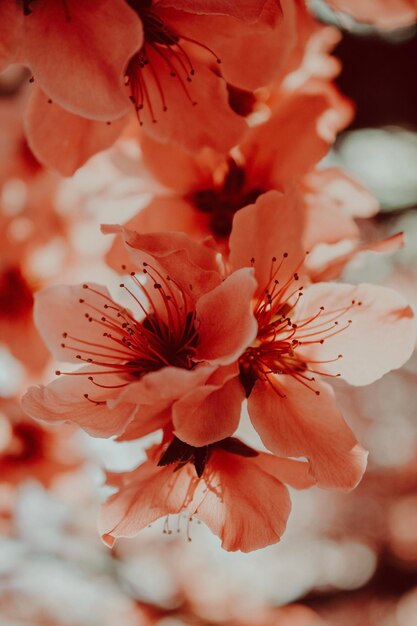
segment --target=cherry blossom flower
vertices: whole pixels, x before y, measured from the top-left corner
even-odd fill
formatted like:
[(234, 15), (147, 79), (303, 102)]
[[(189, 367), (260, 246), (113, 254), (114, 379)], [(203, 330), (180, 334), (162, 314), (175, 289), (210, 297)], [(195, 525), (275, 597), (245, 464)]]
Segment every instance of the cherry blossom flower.
[[(230, 272), (253, 266), (258, 286), (253, 302), (253, 311), (258, 327), (257, 338), (238, 356), (240, 391), (237, 387), (231, 406), (248, 396), (248, 409), (252, 422), (267, 448), (280, 456), (307, 457), (311, 465), (311, 470), (319, 485), (346, 488), (354, 487), (365, 470), (366, 453), (359, 445), (338, 409), (332, 388), (326, 381), (339, 376), (354, 385), (369, 384), (390, 370), (401, 366), (411, 354), (416, 331), (412, 312), (399, 294), (388, 289), (366, 284), (357, 286), (329, 283), (310, 285), (304, 265), (306, 254), (302, 244), (302, 209), (299, 194), (294, 191), (283, 195), (273, 191), (262, 195), (256, 203), (240, 210), (235, 216), (229, 243), (231, 255), (225, 260)], [(233, 434), (236, 428), (235, 410), (225, 411), (225, 404), (218, 401), (219, 386), (205, 381), (182, 395), (172, 408), (173, 431), (181, 440), (198, 447), (212, 443)], [(132, 251), (140, 240), (126, 233), (128, 248)], [(390, 335), (389, 345), (382, 339)]]
[[(289, 459), (281, 459), (265, 453), (259, 453), (236, 438), (227, 438), (209, 446), (193, 447), (172, 436), (161, 446), (155, 446), (149, 450), (147, 461), (131, 472), (107, 474), (107, 483), (119, 489), (103, 505), (100, 527), (104, 541), (111, 546), (118, 537), (131, 537), (158, 518), (186, 512), (188, 519), (196, 518), (204, 522), (222, 541), (222, 547), (229, 551), (239, 550), (247, 552), (278, 542), (284, 530), (290, 510), (290, 499), (283, 482), (303, 489), (314, 482), (309, 475), (307, 464)], [(170, 532), (168, 516), (165, 531)]]
[(72, 471), (79, 465), (80, 461), (75, 452), (71, 447), (67, 434), (62, 431), (49, 429), (24, 415), (16, 399), (8, 398), (1, 398), (0, 403), (0, 482), (15, 485), (30, 479), (36, 479), (48, 487), (56, 477), (65, 472)]
[[(343, 220), (339, 226), (337, 239), (357, 236), (358, 232), (346, 207), (351, 199), (353, 206), (360, 200), (363, 213), (371, 214), (377, 210), (375, 199), (355, 181), (333, 169), (322, 175), (311, 170), (326, 153), (335, 136), (326, 122), (329, 111), (339, 117), (338, 128), (343, 127), (350, 115), (350, 105), (332, 88), (325, 83), (318, 82), (305, 85), (293, 91), (282, 91), (269, 120), (251, 129), (239, 145), (225, 156), (207, 148), (192, 156), (173, 143), (160, 144), (145, 136), (141, 139), (144, 161), (156, 178), (169, 189), (170, 193), (158, 195), (126, 224), (127, 228), (141, 232), (182, 231), (199, 240), (208, 235), (214, 236), (220, 246), (227, 246), (227, 238), (231, 230), (234, 215), (243, 207), (253, 202), (263, 193), (305, 179), (303, 186), (306, 208), (310, 215), (309, 224), (313, 225), (324, 213), (323, 224), (332, 210)], [(116, 268), (122, 263), (123, 245), (116, 239), (108, 258), (111, 267)], [(325, 242), (328, 237), (334, 238), (332, 229), (319, 230)], [(308, 248), (315, 244), (313, 229), (309, 225)], [(344, 183), (342, 193), (333, 191), (341, 179)]]
[(33, 286), (29, 284), (18, 265), (10, 265), (0, 269), (0, 340), (6, 344), (14, 356), (19, 359), (31, 370), (35, 372), (42, 370), (48, 359), (48, 353), (33, 322)]
[(252, 268), (243, 268), (222, 282), (216, 269), (216, 250), (186, 241), (186, 237), (159, 235), (138, 237), (133, 260), (140, 271), (131, 273), (129, 279), (120, 286), (134, 308), (132, 312), (112, 298), (106, 288), (92, 283), (76, 286), (51, 287), (36, 295), (34, 318), (37, 326), (48, 347), (57, 359), (85, 365), (80, 371), (64, 373), (47, 387), (32, 387), (23, 399), (23, 407), (30, 416), (51, 421), (71, 420), (96, 436), (107, 437), (121, 434), (132, 420), (139, 405), (144, 405), (139, 422), (131, 422), (135, 438), (158, 429), (170, 420), (170, 406), (187, 391), (206, 382), (213, 395), (213, 402), (227, 402), (234, 407), (227, 416), (237, 426), (240, 415), (240, 386), (236, 377), (238, 357), (256, 336), (256, 322), (251, 309), (251, 300), (256, 287)]
[(59, 240), (67, 256), (71, 248), (67, 238), (74, 215), (66, 216), (58, 210), (59, 176), (46, 170), (36, 159), (28, 146), (24, 133), (21, 117), (25, 94), (19, 93), (9, 99), (0, 99), (0, 121), (2, 138), (0, 177), (0, 242), (1, 248), (0, 271), (0, 341), (4, 342), (16, 358), (20, 359), (28, 369), (38, 374), (48, 361), (48, 353), (33, 323), (33, 294), (49, 277), (36, 265), (35, 256), (49, 245)]
[[(318, 482), (325, 485), (353, 486), (363, 473), (366, 456), (344, 421), (337, 407), (331, 387), (325, 382), (325, 378), (340, 377), (354, 385), (369, 384), (390, 370), (401, 366), (410, 356), (416, 329), (412, 312), (399, 294), (386, 288), (369, 285), (352, 286), (343, 284), (321, 283), (305, 287), (303, 272), (304, 252), (301, 247), (296, 214), (288, 198), (279, 219), (274, 204), (279, 199), (270, 194), (253, 206), (245, 209), (236, 216), (230, 242), (230, 261), (233, 268), (248, 265), (248, 251), (252, 252), (253, 265), (259, 286), (255, 311), (259, 329), (257, 340), (240, 359), (241, 377), (249, 396), (248, 410), (253, 423), (267, 447), (278, 455), (307, 456)], [(383, 340), (389, 333), (389, 345)]]
[[(178, 3), (161, 0), (129, 0), (130, 12), (141, 26), (143, 38), (131, 55), (125, 69), (125, 105), (134, 109), (144, 131), (159, 141), (176, 141), (192, 152), (207, 144), (220, 151), (226, 150), (237, 143), (247, 127), (242, 115), (241, 101), (250, 98), (252, 91), (271, 82), (284, 72), (292, 50), (297, 40), (297, 18), (303, 4), (289, 1), (268, 0), (249, 2), (236, 8), (233, 3), (188, 2)], [(126, 119), (121, 118), (107, 127), (97, 116), (80, 113), (89, 119), (81, 118), (47, 93), (40, 83), (41, 90), (35, 89), (28, 107), (27, 128), (29, 143), (39, 159), (65, 174), (70, 174), (94, 153), (111, 145), (126, 123)], [(60, 142), (48, 130), (53, 126), (60, 128)], [(62, 145), (67, 145), (68, 150), (62, 151)], [(244, 55), (245, 63), (240, 62)]]

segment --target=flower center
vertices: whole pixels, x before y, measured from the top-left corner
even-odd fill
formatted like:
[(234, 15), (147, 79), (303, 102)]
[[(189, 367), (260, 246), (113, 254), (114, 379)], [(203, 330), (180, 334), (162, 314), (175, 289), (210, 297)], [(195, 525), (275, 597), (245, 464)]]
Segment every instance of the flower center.
[(299, 286), (299, 277), (297, 270), (282, 285), (278, 279), (279, 272), (289, 255), (285, 252), (280, 263), (274, 256), (271, 262), (271, 270), (269, 282), (256, 303), (254, 313), (258, 323), (258, 334), (255, 344), (247, 349), (239, 361), (241, 382), (249, 396), (257, 380), (268, 383), (279, 396), (286, 397), (280, 390), (277, 375), (289, 375), (319, 396), (321, 392), (315, 388), (316, 375), (338, 378), (339, 374), (331, 374), (320, 370), (320, 366), (337, 361), (344, 357), (340, 353), (330, 360), (314, 360), (303, 356), (303, 346), (323, 345), (327, 339), (347, 329), (352, 324), (352, 319), (346, 319), (348, 312), (355, 306), (362, 306), (361, 302), (353, 300), (343, 307), (329, 310), (322, 306), (310, 317), (300, 318), (297, 314), (298, 306), (303, 294), (303, 286)]
[[(85, 363), (99, 366), (97, 372), (65, 372), (57, 371), (56, 375), (87, 375), (90, 381), (98, 387), (107, 388), (123, 387), (150, 372), (156, 371), (166, 366), (172, 366), (188, 369), (193, 369), (198, 336), (195, 326), (196, 313), (183, 289), (169, 276), (165, 277), (155, 268), (144, 262), (143, 274), (151, 281), (152, 287), (143, 284), (138, 278), (135, 272), (131, 272), (129, 285), (123, 283), (119, 286), (130, 296), (134, 305), (139, 308), (144, 318), (140, 322), (135, 319), (130, 311), (116, 303), (107, 295), (86, 284), (82, 286), (86, 291), (86, 297), (78, 300), (86, 321), (103, 329), (102, 342), (93, 341), (63, 333), (64, 342), (60, 346), (74, 353), (77, 359)], [(127, 380), (124, 384), (105, 385), (96, 381), (95, 375), (116, 374)], [(102, 306), (89, 302), (88, 293), (93, 294), (103, 301)], [(147, 307), (142, 302), (143, 295), (147, 301)], [(86, 393), (85, 398), (95, 403)]]
[(0, 318), (12, 320), (17, 317), (21, 317), (31, 314), (33, 303), (33, 296), (32, 291), (18, 267), (9, 267), (0, 274)]
[(160, 64), (156, 67), (149, 52), (152, 51), (161, 62), (169, 78), (175, 79), (179, 88), (192, 105), (197, 105), (190, 93), (188, 86), (195, 74), (195, 69), (191, 58), (183, 44), (192, 44), (210, 54), (217, 63), (221, 62), (217, 56), (208, 46), (177, 31), (166, 23), (158, 14), (151, 0), (128, 0), (129, 4), (142, 21), (144, 36), (144, 43), (142, 47), (130, 60), (126, 73), (126, 83), (130, 88), (130, 98), (135, 108), (140, 125), (144, 125), (140, 114), (146, 107), (153, 123), (157, 122), (157, 104), (152, 98), (151, 93), (156, 90), (158, 94), (159, 108), (165, 113), (168, 109), (168, 105), (164, 91)]
[(41, 429), (34, 424), (26, 423), (18, 423), (13, 425), (13, 431), (11, 440), (4, 454), (0, 455), (0, 461), (5, 464), (28, 462), (35, 461), (43, 457), (45, 434)]
[(214, 235), (220, 238), (227, 237), (231, 233), (234, 214), (239, 210), (244, 207), (255, 202), (264, 191), (259, 188), (249, 188), (246, 183), (246, 176), (244, 168), (236, 163), (234, 159), (230, 157), (228, 161), (228, 169), (221, 186), (209, 189), (201, 189), (193, 192), (189, 198), (196, 209), (204, 213), (208, 214), (210, 227)]

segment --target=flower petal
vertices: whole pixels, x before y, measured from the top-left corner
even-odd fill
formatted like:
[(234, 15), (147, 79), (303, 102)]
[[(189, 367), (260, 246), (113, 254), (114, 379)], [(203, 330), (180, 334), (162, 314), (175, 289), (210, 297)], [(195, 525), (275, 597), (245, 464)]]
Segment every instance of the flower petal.
[(158, 371), (147, 374), (139, 381), (132, 383), (122, 391), (118, 399), (114, 402), (109, 402), (109, 406), (116, 406), (120, 403), (128, 402), (138, 406), (138, 410), (134, 417), (118, 440), (123, 441), (137, 439), (166, 426), (172, 422), (172, 405), (178, 398), (182, 398), (191, 390), (204, 384), (214, 372), (214, 368), (210, 366), (198, 366), (192, 370), (188, 370), (172, 367), (166, 367)]
[(4, 69), (10, 64), (17, 61), (17, 56), (21, 42), (24, 17), (22, 9), (14, 2), (6, 1), (0, 2), (0, 71)]
[[(194, 299), (198, 299), (201, 295), (219, 285), (220, 279), (217, 263), (217, 252), (210, 241), (198, 243), (183, 233), (177, 232), (158, 232), (142, 234), (120, 226), (102, 225), (101, 229), (105, 234), (120, 233), (127, 253), (134, 268), (143, 269), (143, 263), (155, 263), (168, 275), (187, 293)], [(124, 259), (117, 252), (110, 257), (110, 261), (115, 264), (114, 269), (120, 272), (119, 261)]]
[(214, 451), (204, 474), (204, 480), (197, 489), (190, 507), (196, 517), (205, 523), (221, 539), (223, 548), (229, 551), (239, 550), (247, 552), (278, 542), (284, 531), (291, 506), (287, 490), (281, 482), (258, 466), (257, 457), (247, 458), (236, 455)]
[[(199, 213), (185, 200), (179, 197), (171, 196), (167, 197), (156, 197), (134, 217), (125, 224), (126, 229), (140, 233), (153, 233), (161, 231), (177, 231), (185, 233), (194, 239), (203, 239), (207, 234), (207, 221), (204, 215)], [(120, 271), (121, 266), (129, 263), (130, 259), (129, 254), (125, 247), (121, 237), (116, 237), (112, 246), (106, 257), (107, 262), (115, 271)]]
[(296, 489), (305, 489), (311, 487), (317, 482), (312, 474), (309, 462), (288, 458), (277, 457), (276, 455), (265, 453), (260, 453), (256, 458), (257, 465), (266, 472), (286, 484)]
[(66, 176), (70, 176), (92, 156), (98, 152), (106, 149), (112, 145), (121, 133), (126, 123), (126, 118), (121, 118), (110, 123), (83, 118), (64, 109), (59, 104), (50, 101), (40, 88), (34, 87), (29, 100), (28, 107), (26, 111), (25, 124), (29, 146), (39, 161)]
[(163, 7), (169, 7), (188, 12), (195, 15), (229, 15), (248, 22), (256, 20), (261, 14), (267, 0), (240, 0), (238, 3), (233, 0), (158, 0), (158, 6)]
[[(132, 418), (136, 407), (126, 403), (119, 403), (116, 408), (109, 408), (106, 401), (117, 396), (119, 389), (115, 388), (104, 389), (95, 385), (89, 378), (89, 374), (97, 369), (92, 367), (80, 369), (76, 375), (63, 375), (46, 386), (31, 386), (22, 400), (22, 406), (24, 411), (33, 418), (52, 422), (67, 421), (77, 424), (92, 436), (105, 438), (120, 434)], [(124, 381), (114, 375), (105, 375), (102, 382), (108, 385), (117, 385)], [(101, 381), (100, 377), (94, 375), (94, 380)], [(88, 394), (89, 400), (84, 396)]]
[(335, 133), (350, 121), (352, 109), (347, 100), (340, 95), (332, 85), (325, 81), (314, 80), (294, 91), (282, 90), (278, 92), (272, 105), (272, 114), (267, 122), (252, 128), (245, 136), (241, 143), (240, 148), (247, 164), (248, 177), (257, 188), (272, 189), (279, 189), (304, 175), (325, 156), (331, 143), (335, 140)]
[(257, 287), (252, 268), (243, 268), (230, 275), (223, 283), (200, 298), (197, 303), (196, 308), (197, 329), (199, 336), (196, 358), (214, 365), (226, 365), (238, 359), (247, 346), (255, 339), (257, 332), (257, 324), (252, 311), (251, 302)]
[(312, 282), (317, 282), (330, 281), (340, 277), (343, 271), (350, 262), (358, 257), (365, 252), (374, 252), (391, 254), (402, 248), (404, 244), (404, 235), (400, 232), (379, 241), (362, 244), (357, 241), (341, 241), (336, 245), (320, 244), (316, 245), (306, 261), (306, 267)]
[(177, 32), (182, 33), (190, 39), (207, 46), (221, 61), (218, 68), (226, 82), (243, 89), (251, 91), (281, 78), (280, 74), (286, 69), (297, 40), (297, 7), (293, 0), (283, 0), (279, 3), (275, 0), (265, 0), (256, 20), (241, 20), (238, 16), (213, 14), (201, 15), (196, 19), (194, 12), (182, 13), (177, 5), (175, 11), (163, 13), (164, 20)]
[(119, 487), (119, 491), (113, 495), (103, 504), (99, 522), (99, 530), (103, 540), (107, 545), (112, 546), (118, 537), (133, 537), (141, 530), (157, 519), (166, 515), (178, 513), (185, 508), (193, 476), (185, 469), (174, 473), (172, 467), (158, 467), (154, 462), (149, 460), (144, 463), (132, 472), (111, 475), (111, 485)]
[(404, 27), (417, 21), (417, 6), (413, 0), (368, 0), (366, 3), (361, 0), (327, 0), (332, 8), (338, 11), (342, 11), (351, 15), (358, 21), (368, 23), (375, 24), (383, 28), (393, 29)]
[(266, 447), (274, 453), (282, 456), (299, 457), (307, 457), (311, 466), (311, 472), (320, 486), (344, 489), (351, 489), (355, 487), (365, 471), (367, 454), (358, 443), (352, 432), (345, 422), (336, 405), (333, 391), (329, 385), (318, 381), (314, 382), (314, 389), (321, 391), (319, 396), (289, 376), (278, 376), (274, 380), (279, 392), (275, 391), (270, 384), (257, 381), (248, 401), (248, 411), (252, 422)]
[(130, 106), (124, 86), (124, 74), (129, 59), (142, 46), (142, 29), (140, 20), (124, 0), (66, 0), (65, 4), (54, 0), (42, 0), (25, 20), (25, 57), (39, 86), (56, 102), (73, 113), (104, 121), (118, 118), (129, 110)]
[[(157, 371), (151, 372), (143, 376), (140, 380), (133, 382), (123, 390), (118, 398), (117, 402), (126, 402), (138, 405), (153, 405), (165, 401), (167, 406), (194, 388), (205, 383), (215, 369), (213, 366), (198, 366), (191, 370), (168, 366)], [(137, 418), (140, 422), (140, 413)]]
[[(103, 344), (103, 326), (97, 323), (90, 323), (86, 317), (86, 312), (92, 312), (86, 305), (102, 308), (110, 294), (106, 288), (93, 283), (88, 283), (91, 289), (84, 289), (83, 285), (65, 286), (53, 286), (35, 294), (34, 313), (35, 323), (42, 337), (49, 349), (57, 360), (80, 363), (77, 355), (82, 347), (79, 343), (74, 342), (71, 337), (97, 344)], [(93, 292), (92, 288), (104, 296), (103, 297)], [(64, 334), (69, 335), (68, 339), (64, 338)], [(72, 349), (66, 346), (76, 346)]]
[(32, 317), (32, 311), (28, 311), (28, 314), (22, 317), (18, 316), (14, 318), (6, 318), (0, 319), (0, 341), (6, 344), (10, 351), (16, 358), (24, 363), (25, 367), (34, 374), (40, 375), (42, 371), (45, 367), (50, 357), (49, 352), (44, 344), (34, 323)]
[(200, 447), (219, 441), (233, 435), (239, 424), (242, 403), (245, 398), (244, 390), (240, 384), (238, 378), (235, 376), (221, 385), (209, 385), (201, 386), (191, 391), (173, 405), (173, 421), (175, 433), (181, 440), (193, 446)]
[(319, 283), (308, 288), (303, 297), (295, 319), (306, 319), (318, 313), (323, 305), (322, 321), (326, 322), (326, 314), (331, 321), (326, 326), (331, 329), (326, 333), (322, 325), (316, 330), (317, 340), (324, 339), (324, 343), (305, 343), (299, 350), (305, 360), (313, 359), (320, 362), (319, 369), (331, 375), (339, 375), (352, 385), (364, 385), (373, 382), (389, 371), (398, 368), (406, 362), (412, 353), (416, 334), (416, 326), (412, 311), (402, 296), (389, 288), (368, 284), (352, 285), (329, 283)]
[[(245, 121), (233, 112), (229, 106), (226, 82), (202, 63), (193, 58), (194, 75), (191, 83), (182, 84), (179, 79), (170, 75), (166, 62), (158, 53), (149, 48), (147, 52), (149, 63), (145, 68), (137, 69), (140, 74), (140, 81), (145, 81), (148, 94), (152, 107), (146, 106), (139, 112), (143, 128), (153, 139), (165, 143), (171, 141), (176, 142), (190, 151), (195, 152), (206, 146), (221, 152), (225, 152), (237, 143), (247, 128)], [(158, 75), (158, 84), (155, 80), (154, 75)], [(164, 105), (161, 98), (163, 92)]]
[[(247, 206), (236, 213), (234, 218), (232, 231), (229, 239), (230, 255), (230, 261), (233, 268), (248, 267), (253, 263), (255, 274), (260, 290), (263, 291), (271, 280), (271, 269), (274, 257), (278, 264), (283, 261), (277, 277), (281, 284), (285, 284), (295, 271), (299, 271), (305, 256), (301, 241), (303, 232), (304, 212), (301, 197), (296, 191), (289, 191), (283, 194), (273, 190), (260, 196), (255, 204)], [(283, 253), (288, 254), (288, 258), (283, 258)]]

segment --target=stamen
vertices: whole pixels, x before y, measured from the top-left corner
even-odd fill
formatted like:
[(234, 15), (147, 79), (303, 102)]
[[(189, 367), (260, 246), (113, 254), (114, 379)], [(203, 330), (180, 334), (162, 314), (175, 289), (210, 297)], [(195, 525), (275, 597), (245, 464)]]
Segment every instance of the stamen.
[[(64, 372), (57, 370), (57, 375), (86, 376), (92, 385), (106, 389), (118, 389), (126, 386), (133, 380), (141, 377), (147, 373), (170, 365), (190, 369), (194, 366), (195, 344), (198, 338), (195, 326), (195, 310), (188, 310), (186, 295), (182, 288), (169, 278), (162, 275), (159, 270), (145, 263), (143, 274), (152, 281), (157, 295), (151, 296), (149, 289), (143, 285), (133, 271), (129, 278), (135, 287), (139, 288), (148, 301), (148, 306), (144, 306), (132, 288), (123, 283), (119, 285), (130, 297), (143, 317), (142, 321), (137, 321), (130, 312), (116, 304), (108, 295), (84, 283), (83, 288), (103, 301), (102, 307), (83, 298), (79, 298), (80, 305), (88, 309), (83, 315), (88, 323), (97, 324), (105, 328), (100, 339), (95, 340), (71, 335), (63, 331), (61, 347), (73, 352), (76, 359), (86, 364), (96, 366), (95, 371)], [(108, 384), (98, 381), (93, 376), (114, 375), (120, 379)], [(161, 315), (161, 305), (167, 313), (166, 317)], [(90, 311), (94, 312), (98, 317), (91, 315)], [(95, 403), (94, 399), (86, 398)]]
[(325, 366), (341, 359), (343, 355), (339, 354), (333, 358), (324, 359), (303, 357), (303, 346), (322, 345), (331, 338), (347, 330), (352, 323), (351, 319), (346, 320), (346, 316), (351, 309), (362, 304), (354, 299), (345, 306), (327, 310), (321, 305), (315, 314), (302, 318), (296, 318), (298, 304), (303, 293), (303, 286), (290, 290), (291, 285), (299, 280), (299, 265), (284, 285), (279, 286), (278, 274), (288, 254), (284, 252), (280, 261), (274, 256), (271, 260), (268, 282), (255, 303), (254, 311), (258, 324), (258, 334), (255, 346), (247, 349), (240, 359), (240, 374), (242, 383), (248, 397), (257, 379), (269, 384), (277, 395), (284, 398), (276, 376), (290, 376), (299, 383), (319, 396), (320, 392), (314, 385), (316, 375), (331, 378), (340, 377), (340, 373), (327, 372)]
[(97, 406), (101, 405), (105, 405), (106, 404), (104, 401), (100, 401), (94, 400), (89, 397), (89, 394), (85, 393), (83, 397), (91, 403)]
[(163, 88), (163, 83), (152, 61), (152, 56), (147, 53), (149, 49), (159, 56), (163, 61), (168, 71), (168, 75), (176, 79), (183, 92), (192, 105), (198, 104), (192, 98), (187, 86), (191, 81), (196, 71), (186, 47), (180, 42), (184, 42), (208, 52), (219, 65), (222, 61), (211, 48), (205, 44), (188, 36), (174, 31), (158, 15), (153, 4), (144, 4), (135, 0), (128, 0), (129, 4), (137, 13), (143, 24), (145, 43), (129, 63), (126, 74), (126, 84), (130, 86), (131, 93), (130, 98), (135, 107), (140, 126), (144, 124), (140, 112), (146, 107), (149, 111), (152, 123), (158, 123), (148, 87), (146, 83), (147, 78), (141, 74), (149, 66), (150, 74), (158, 92), (162, 110), (167, 112), (169, 104), (166, 99)]

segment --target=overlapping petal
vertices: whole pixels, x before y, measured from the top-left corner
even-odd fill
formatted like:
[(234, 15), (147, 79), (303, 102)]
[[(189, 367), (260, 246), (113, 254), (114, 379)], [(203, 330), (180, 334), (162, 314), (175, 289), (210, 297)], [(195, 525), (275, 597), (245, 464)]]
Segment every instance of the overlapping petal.
[[(328, 311), (331, 318), (330, 326), (337, 320), (338, 324), (329, 337), (323, 334), (324, 343), (307, 344), (302, 346), (302, 354), (305, 359), (320, 359), (320, 370), (333, 375), (339, 375), (351, 384), (358, 385), (370, 384), (392, 369), (396, 369), (405, 363), (411, 355), (415, 339), (416, 325), (412, 310), (401, 295), (391, 289), (369, 284), (352, 285), (328, 283), (320, 283), (312, 286), (307, 290), (297, 311), (297, 318), (304, 319), (317, 314), (323, 305), (325, 315)], [(330, 318), (323, 317), (323, 322)], [(337, 358), (340, 353), (342, 358)]]
[(124, 0), (88, 0), (81, 2), (70, 0), (63, 3), (52, 0), (41, 0), (24, 21), (24, 30), (22, 34), (24, 59), (30, 67), (38, 85), (56, 102), (73, 113), (99, 120), (107, 121), (118, 118), (129, 110), (129, 103), (124, 91), (124, 72), (130, 58), (142, 44), (142, 25), (128, 5)]
[[(122, 433), (133, 416), (136, 409), (135, 405), (124, 403), (118, 403), (116, 407), (110, 409), (107, 403), (109, 399), (114, 399), (120, 390), (116, 387), (123, 382), (117, 375), (101, 377), (94, 366), (88, 366), (77, 373), (60, 377), (46, 386), (34, 386), (29, 389), (22, 400), (23, 410), (32, 417), (50, 422), (70, 421), (77, 424), (94, 437), (110, 437)], [(93, 386), (90, 378), (94, 376), (95, 381), (105, 385), (107, 387)]]
[(325, 383), (315, 381), (315, 389), (319, 390), (320, 395), (288, 376), (277, 376), (271, 384), (257, 381), (248, 401), (248, 410), (252, 421), (267, 448), (279, 456), (306, 457), (310, 463), (312, 473), (320, 486), (347, 489), (353, 489), (361, 478), (365, 470), (367, 454), (360, 446), (338, 410), (332, 389)]

